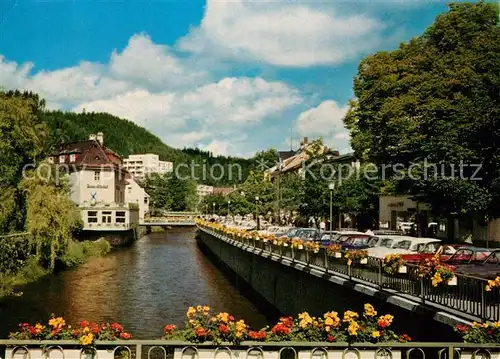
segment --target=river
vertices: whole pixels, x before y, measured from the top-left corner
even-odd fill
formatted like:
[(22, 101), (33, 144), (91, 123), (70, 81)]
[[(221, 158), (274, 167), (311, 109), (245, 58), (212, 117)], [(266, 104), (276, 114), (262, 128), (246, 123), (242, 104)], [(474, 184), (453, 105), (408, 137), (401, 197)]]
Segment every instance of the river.
[(148, 234), (128, 248), (117, 250), (102, 258), (96, 258), (76, 268), (45, 277), (20, 289), (23, 296), (4, 298), (0, 303), (0, 338), (5, 338), (9, 332), (15, 330), (20, 322), (46, 322), (52, 313), (65, 318), (67, 322), (75, 324), (83, 320), (102, 322), (119, 322), (137, 338), (160, 338), (163, 325), (171, 323), (181, 326), (185, 321), (185, 312), (188, 307), (194, 305), (208, 305), (216, 311), (224, 311), (244, 320), (256, 329), (269, 325), (271, 321), (248, 299), (242, 294), (197, 246), (194, 228), (175, 228), (166, 232), (159, 232)]

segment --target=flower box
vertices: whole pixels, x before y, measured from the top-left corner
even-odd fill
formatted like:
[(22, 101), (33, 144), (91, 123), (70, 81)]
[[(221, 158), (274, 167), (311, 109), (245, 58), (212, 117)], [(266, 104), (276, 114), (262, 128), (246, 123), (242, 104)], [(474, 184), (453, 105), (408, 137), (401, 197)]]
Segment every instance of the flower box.
[[(389, 349), (357, 349), (353, 348), (343, 349), (334, 349), (332, 348), (327, 350), (318, 348), (319, 349), (303, 350), (299, 350), (297, 354), (297, 359), (368, 359), (381, 358), (402, 359), (401, 350)], [(265, 355), (263, 359), (267, 359)]]
[(368, 264), (368, 258), (363, 258), (361, 259), (360, 260), (360, 264)]
[(456, 286), (457, 284), (457, 277), (455, 276), (453, 276), (448, 282), (447, 284), (451, 286)]
[(398, 273), (405, 274), (407, 273), (407, 266), (402, 266), (398, 268)]
[[(173, 359), (184, 359), (188, 358), (205, 359), (247, 359), (247, 349), (243, 348), (226, 347), (210, 348), (199, 347), (195, 349), (194, 345), (193, 347), (175, 348)], [(250, 349), (250, 353), (256, 356), (261, 356), (261, 359), (279, 359), (279, 351), (266, 351), (268, 350), (261, 351), (258, 349)]]
[(64, 355), (59, 346), (55, 346), (48, 347), (43, 350), (40, 348), (28, 348), (28, 353), (23, 347), (11, 348), (6, 348), (5, 359), (27, 359), (25, 358), (34, 359), (114, 359), (114, 354), (112, 349), (107, 350), (105, 349), (99, 349), (95, 350), (91, 349), (87, 352), (83, 349), (68, 349), (64, 348)]

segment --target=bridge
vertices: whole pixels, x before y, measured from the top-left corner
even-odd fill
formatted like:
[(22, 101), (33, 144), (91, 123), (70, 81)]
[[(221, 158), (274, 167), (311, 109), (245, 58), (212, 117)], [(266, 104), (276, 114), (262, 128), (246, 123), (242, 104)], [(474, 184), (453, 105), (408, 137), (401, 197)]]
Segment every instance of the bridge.
[(249, 238), (244, 238), (199, 224), (199, 242), (220, 261), (280, 311), (287, 313), (308, 310), (312, 312), (329, 308), (334, 302), (336, 308), (345, 305), (347, 309), (356, 302), (364, 302), (368, 301), (391, 307), (391, 311), (407, 312), (408, 321), (417, 317), (433, 319), (433, 327), (444, 325), (441, 330), (449, 330), (450, 326), (478, 321), (500, 321), (500, 291), (485, 292), (486, 280), (457, 274), (457, 285), (442, 284), (437, 287), (432, 286), (429, 279), (419, 276), (417, 267), (408, 266), (406, 273), (389, 275), (383, 271), (382, 260), (370, 257), (365, 264), (355, 263), (348, 265), (346, 259), (329, 256), (323, 247), (318, 252), (299, 250)]
[(160, 217), (150, 217), (139, 223), (144, 226), (158, 226), (162, 227), (171, 226), (195, 226), (196, 223), (195, 220), (198, 214), (199, 213), (193, 212), (166, 212)]

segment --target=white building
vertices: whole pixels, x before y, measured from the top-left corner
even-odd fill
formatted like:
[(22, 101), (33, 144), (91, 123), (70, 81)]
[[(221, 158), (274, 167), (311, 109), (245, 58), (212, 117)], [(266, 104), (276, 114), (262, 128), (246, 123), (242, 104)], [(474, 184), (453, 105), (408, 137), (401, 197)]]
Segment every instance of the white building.
[(166, 161), (160, 161), (158, 155), (154, 154), (135, 154), (128, 157), (129, 158), (124, 159), (123, 164), (124, 168), (135, 178), (142, 180), (146, 179), (146, 176), (152, 173), (156, 173), (163, 174), (168, 173), (173, 171), (173, 163)]
[(130, 205), (125, 201), (126, 172), (121, 165), (121, 159), (116, 153), (104, 146), (104, 136), (101, 132), (96, 135), (90, 135), (89, 140), (62, 144), (57, 151), (48, 158), (49, 162), (63, 168), (69, 176), (71, 191), (71, 200), (81, 208), (84, 225), (84, 230), (128, 230), (138, 225), (139, 221), (138, 214), (140, 209), (134, 204)]
[(214, 188), (213, 186), (201, 185), (197, 185), (197, 194), (200, 199), (203, 197), (214, 193)]
[(149, 210), (150, 196), (146, 192), (133, 178), (129, 176), (130, 177), (126, 179), (127, 183), (125, 193), (125, 201), (128, 203), (136, 203), (139, 208), (139, 218), (140, 222), (144, 222), (145, 215)]

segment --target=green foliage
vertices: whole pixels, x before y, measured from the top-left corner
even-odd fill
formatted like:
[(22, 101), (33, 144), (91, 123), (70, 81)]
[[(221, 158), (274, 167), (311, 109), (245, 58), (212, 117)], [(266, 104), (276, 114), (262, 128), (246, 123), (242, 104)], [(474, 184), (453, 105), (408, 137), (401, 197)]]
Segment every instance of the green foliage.
[(31, 254), (30, 247), (30, 234), (20, 234), (16, 235), (12, 235), (4, 236), (0, 238), (0, 272), (5, 273), (16, 273), (20, 268), (24, 266), (29, 259)]
[(276, 165), (279, 159), (277, 150), (272, 148), (266, 150), (257, 152), (254, 156), (252, 164), (250, 167), (250, 171), (258, 171), (262, 172), (269, 168), (270, 168)]
[(85, 263), (89, 258), (98, 257), (103, 256), (111, 251), (111, 246), (107, 240), (100, 239), (96, 241), (84, 241), (82, 242), (71, 240), (68, 242), (68, 246), (64, 255), (60, 259), (63, 264), (67, 267), (73, 267), (79, 264)]
[[(175, 149), (163, 143), (159, 138), (143, 128), (128, 120), (119, 118), (106, 113), (82, 113), (78, 114), (70, 112), (53, 111), (45, 113), (45, 120), (50, 129), (52, 141), (50, 145), (53, 148), (64, 142), (87, 140), (90, 133), (103, 132), (105, 145), (123, 157), (133, 154), (142, 153), (154, 153), (159, 155), (160, 159), (174, 162), (174, 168), (183, 163), (178, 172), (180, 179), (188, 176), (192, 179), (211, 185), (218, 185), (235, 184), (241, 182), (235, 170), (231, 179), (228, 170), (230, 165), (239, 165), (241, 169), (242, 181), (248, 174), (252, 160), (233, 157), (215, 156), (210, 152), (197, 149)], [(221, 164), (225, 170), (224, 175), (220, 180), (209, 176), (210, 168), (215, 164)]]
[(173, 174), (168, 174), (164, 175), (160, 174), (153, 174), (147, 178), (145, 185), (146, 192), (150, 195), (150, 202), (152, 209), (175, 211), (191, 211), (195, 209), (198, 201), (196, 190), (196, 183), (190, 179), (182, 179), (178, 178)]
[(46, 263), (50, 271), (54, 271), (56, 258), (64, 253), (72, 236), (72, 232), (81, 227), (81, 220), (79, 210), (71, 200), (69, 196), (69, 190), (67, 182), (63, 180), (62, 176), (56, 173), (56, 168), (43, 162), (38, 169), (37, 176), (32, 172), (28, 174), (21, 182), (21, 188), (27, 193), (27, 229), (33, 236), (36, 255), (41, 263)]
[[(366, 58), (360, 63), (358, 73), (354, 81), (354, 94), (358, 100), (352, 102), (344, 121), (351, 133), (353, 149), (364, 159), (380, 164), (392, 165), (400, 164), (406, 168), (411, 164), (436, 163), (455, 164), (457, 172), (460, 162), (480, 164), (482, 168), (478, 176), (481, 180), (469, 180), (476, 168), (466, 167), (462, 177), (452, 181), (440, 177), (453, 173), (453, 169), (449, 168), (441, 171), (439, 178), (432, 177), (417, 179), (395, 180), (394, 187), (397, 192), (417, 195), (437, 212), (500, 216), (500, 148), (497, 144), (500, 136), (499, 108), (500, 109), (500, 33), (498, 13), (498, 4), (481, 2), (476, 4), (464, 3), (451, 3), (448, 12), (437, 17), (436, 21), (419, 37), (400, 45), (399, 49), (389, 52), (379, 52)], [(398, 174), (394, 168), (386, 173), (390, 176)]]

